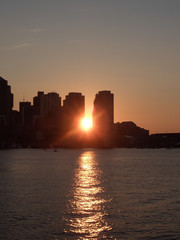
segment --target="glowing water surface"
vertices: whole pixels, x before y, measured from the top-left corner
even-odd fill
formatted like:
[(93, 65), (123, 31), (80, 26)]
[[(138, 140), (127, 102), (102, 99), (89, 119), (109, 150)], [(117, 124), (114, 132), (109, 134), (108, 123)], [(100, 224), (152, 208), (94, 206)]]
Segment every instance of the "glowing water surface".
[(52, 149), (47, 150), (39, 149), (12, 149), (0, 151), (0, 239), (13, 240), (32, 240), (36, 239), (51, 240), (84, 240), (88, 239), (99, 240), (104, 239), (151, 240), (180, 240), (179, 206), (180, 202), (180, 149), (59, 149), (56, 152)]
[(68, 204), (69, 214), (71, 215), (70, 219), (66, 219), (68, 223), (69, 227), (69, 231), (78, 235), (79, 235), (80, 239), (86, 239), (86, 237), (95, 239), (97, 237), (101, 234), (103, 238), (103, 233), (108, 231), (112, 229), (105, 220), (106, 211), (105, 210), (105, 204), (108, 200), (103, 198), (102, 195), (104, 192), (101, 182), (101, 172), (98, 167), (98, 164), (95, 157), (94, 152), (88, 151), (82, 154), (78, 160), (78, 166), (75, 171), (74, 180), (74, 186), (72, 186), (72, 195), (73, 195), (72, 199)]

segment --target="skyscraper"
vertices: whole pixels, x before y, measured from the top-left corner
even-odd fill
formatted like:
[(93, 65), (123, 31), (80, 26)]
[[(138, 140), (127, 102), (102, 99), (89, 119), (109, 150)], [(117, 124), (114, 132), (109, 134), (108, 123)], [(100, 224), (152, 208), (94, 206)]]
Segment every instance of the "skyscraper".
[(7, 80), (6, 80), (1, 77), (0, 78), (0, 115), (1, 119), (4, 119), (4, 123), (6, 127), (9, 127), (11, 123), (11, 119), (13, 103), (13, 94), (11, 92), (11, 88), (8, 84)]
[(63, 113), (64, 123), (64, 127), (66, 131), (76, 131), (79, 127), (80, 121), (83, 117), (84, 119), (85, 109), (85, 97), (80, 93), (72, 92), (68, 94), (63, 102)]
[(58, 112), (59, 113), (61, 106), (61, 98), (58, 93), (53, 92), (46, 94), (44, 94), (44, 92), (39, 91), (37, 96), (33, 98), (33, 104), (35, 115), (39, 115), (42, 118), (48, 118), (54, 116), (56, 116)]
[(105, 143), (109, 142), (111, 139), (113, 129), (114, 117), (114, 95), (109, 91), (99, 91), (98, 94), (96, 94), (94, 102), (93, 117), (93, 124), (95, 133), (97, 138)]
[(31, 126), (32, 122), (33, 114), (32, 107), (30, 102), (20, 102), (19, 105), (20, 115), (22, 127), (33, 127)]

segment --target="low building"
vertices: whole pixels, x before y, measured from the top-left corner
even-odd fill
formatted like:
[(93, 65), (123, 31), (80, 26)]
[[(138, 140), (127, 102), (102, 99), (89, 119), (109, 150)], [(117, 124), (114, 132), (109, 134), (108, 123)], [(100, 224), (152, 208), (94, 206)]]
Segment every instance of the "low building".
[(116, 147), (147, 147), (148, 145), (149, 134), (149, 130), (139, 127), (133, 122), (131, 121), (126, 122), (118, 123), (114, 124), (114, 139), (115, 143), (114, 143)]

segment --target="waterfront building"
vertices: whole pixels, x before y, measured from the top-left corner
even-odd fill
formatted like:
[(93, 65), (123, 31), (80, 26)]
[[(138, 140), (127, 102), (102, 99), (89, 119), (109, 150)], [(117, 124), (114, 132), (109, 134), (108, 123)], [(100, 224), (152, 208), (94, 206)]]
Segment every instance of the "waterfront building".
[(32, 127), (33, 115), (33, 108), (31, 104), (31, 102), (20, 102), (19, 104), (19, 108), (21, 120), (21, 123), (22, 127)]
[(0, 78), (0, 112), (1, 126), (8, 127), (12, 126), (11, 125), (12, 110), (13, 106), (13, 94), (11, 92), (11, 88), (8, 84), (7, 80), (6, 80), (1, 77)]
[(134, 122), (130, 121), (120, 123), (118, 122), (114, 124), (114, 136), (115, 146), (118, 147), (147, 147), (149, 143), (148, 144), (149, 134), (149, 130), (147, 130), (136, 125)]
[(35, 97), (33, 99), (33, 114), (34, 112), (33, 120), (33, 124), (36, 136), (36, 139), (41, 141), (42, 140), (46, 146), (49, 145), (54, 145), (51, 143), (55, 142), (58, 137), (60, 133), (62, 124), (61, 115), (61, 98), (58, 93), (52, 92), (45, 94), (41, 91), (39, 91)]
[(80, 93), (74, 92), (70, 92), (65, 98), (63, 102), (63, 111), (64, 129), (66, 131), (70, 131), (74, 130), (75, 131), (79, 128), (81, 119), (83, 119), (85, 115), (85, 97)]
[(94, 131), (96, 138), (100, 141), (102, 141), (102, 145), (103, 144), (107, 145), (112, 144), (113, 124), (114, 122), (114, 94), (111, 93), (111, 91), (100, 91), (95, 95), (93, 114), (93, 125)]
[(53, 92), (46, 94), (43, 93), (45, 92), (39, 91), (35, 97), (33, 99), (33, 103), (34, 111), (35, 115), (45, 119), (56, 115), (59, 113), (61, 106), (61, 98), (58, 93)]

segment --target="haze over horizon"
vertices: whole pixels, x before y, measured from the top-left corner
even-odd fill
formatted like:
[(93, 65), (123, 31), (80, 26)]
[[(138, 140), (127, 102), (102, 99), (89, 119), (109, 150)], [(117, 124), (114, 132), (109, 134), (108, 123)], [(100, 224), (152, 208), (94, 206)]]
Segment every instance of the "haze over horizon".
[(14, 95), (14, 108), (18, 110), (18, 103), (24, 99), (31, 102), (38, 91), (50, 92), (55, 91), (64, 99), (69, 92), (80, 92), (85, 96), (86, 104), (86, 115), (91, 116), (95, 94), (100, 90), (110, 90), (115, 95), (115, 122), (132, 121), (139, 126), (150, 130), (150, 133), (163, 132), (180, 132), (180, 48), (180, 0), (160, 0), (156, 1), (130, 0), (125, 1), (109, 0), (43, 0), (36, 1), (18, 0), (14, 1), (2, 0), (1, 5), (0, 27), (1, 31), (0, 46), (0, 76), (7, 80)]

